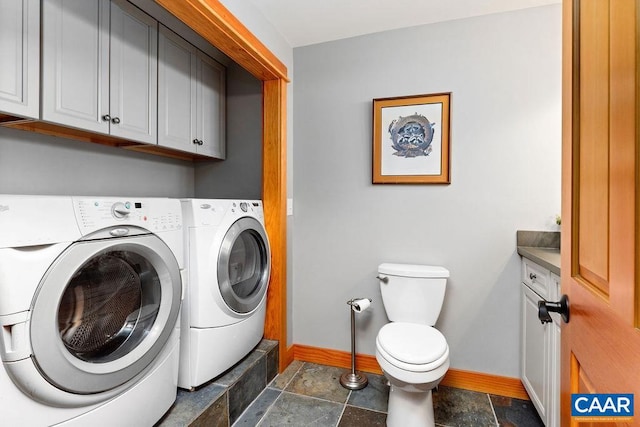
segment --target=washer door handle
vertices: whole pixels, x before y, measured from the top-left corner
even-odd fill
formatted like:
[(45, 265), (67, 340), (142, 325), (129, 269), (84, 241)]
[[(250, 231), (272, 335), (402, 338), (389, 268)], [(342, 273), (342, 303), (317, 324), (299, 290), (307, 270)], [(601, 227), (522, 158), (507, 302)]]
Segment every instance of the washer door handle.
[(108, 233), (115, 237), (120, 237), (125, 236), (129, 234), (129, 229), (125, 228), (117, 228), (110, 230)]

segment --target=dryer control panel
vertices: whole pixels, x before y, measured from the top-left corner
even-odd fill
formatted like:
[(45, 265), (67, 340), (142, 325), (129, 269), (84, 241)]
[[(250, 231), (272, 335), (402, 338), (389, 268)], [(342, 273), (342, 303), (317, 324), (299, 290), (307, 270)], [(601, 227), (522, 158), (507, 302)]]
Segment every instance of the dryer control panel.
[(185, 206), (185, 222), (192, 226), (218, 226), (224, 221), (234, 220), (246, 216), (251, 216), (257, 218), (260, 222), (264, 222), (264, 217), (262, 201), (256, 200), (211, 199), (183, 199), (182, 201)]
[(117, 225), (132, 225), (144, 228), (155, 233), (182, 229), (182, 217), (179, 201), (169, 199), (129, 198), (125, 199), (96, 197), (92, 198), (79, 198), (73, 197), (73, 203), (78, 225), (83, 235), (105, 228)]

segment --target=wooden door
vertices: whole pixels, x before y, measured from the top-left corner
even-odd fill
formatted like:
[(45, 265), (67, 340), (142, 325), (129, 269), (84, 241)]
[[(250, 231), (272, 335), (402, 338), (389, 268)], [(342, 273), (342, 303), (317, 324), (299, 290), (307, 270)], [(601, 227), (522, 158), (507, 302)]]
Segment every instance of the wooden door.
[(637, 269), (639, 258), (640, 228), (638, 222), (638, 148), (637, 133), (638, 95), (637, 52), (638, 0), (565, 0), (563, 6), (563, 170), (562, 237), (562, 290), (570, 297), (571, 321), (562, 328), (562, 426), (578, 425), (577, 418), (571, 418), (571, 393), (635, 393), (635, 419), (621, 425), (640, 425), (640, 298)]

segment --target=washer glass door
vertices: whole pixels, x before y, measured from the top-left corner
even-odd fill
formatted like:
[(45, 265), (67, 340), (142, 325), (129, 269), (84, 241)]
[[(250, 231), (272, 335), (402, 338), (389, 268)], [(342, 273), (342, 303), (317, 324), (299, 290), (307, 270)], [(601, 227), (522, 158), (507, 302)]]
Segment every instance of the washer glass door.
[(30, 333), (34, 361), (45, 378), (56, 387), (73, 393), (88, 394), (106, 391), (125, 383), (149, 367), (166, 343), (175, 327), (180, 307), (181, 285), (179, 267), (172, 252), (161, 239), (153, 235), (146, 235), (76, 242), (63, 252), (42, 279), (32, 305), (30, 327)]
[(58, 308), (58, 328), (62, 341), (69, 352), (79, 359), (94, 363), (102, 363), (118, 359), (138, 346), (151, 329), (159, 313), (161, 292), (158, 273), (148, 260), (136, 252), (108, 250), (95, 256), (75, 273), (64, 292)]
[(218, 283), (222, 297), (229, 308), (235, 312), (243, 314), (248, 313), (256, 309), (266, 294), (270, 271), (270, 251), (266, 233), (261, 223), (252, 217), (243, 217), (237, 221), (230, 227), (222, 241), (218, 259)]

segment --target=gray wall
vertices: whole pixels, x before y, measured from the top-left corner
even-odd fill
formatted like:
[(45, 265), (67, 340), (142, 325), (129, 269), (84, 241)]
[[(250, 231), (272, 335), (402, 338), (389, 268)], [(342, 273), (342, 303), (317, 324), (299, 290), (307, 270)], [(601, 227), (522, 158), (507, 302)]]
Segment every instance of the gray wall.
[(87, 195), (104, 196), (111, 195), (161, 197), (192, 197), (194, 186), (193, 166), (191, 162), (168, 159), (148, 154), (132, 152), (126, 150), (0, 127), (0, 193), (13, 194), (76, 195)]
[[(561, 80), (561, 5), (549, 6), (398, 30), (294, 49), (295, 154), (293, 264), (293, 343), (350, 351), (348, 298), (367, 297), (374, 299), (370, 310), (358, 316), (358, 353), (374, 355), (376, 333), (386, 321), (375, 270), (382, 261), (443, 265), (451, 271), (444, 307), (437, 325), (449, 341), (452, 368), (519, 377), (519, 340), (520, 332), (519, 261), (514, 240), (518, 229), (555, 229), (554, 218), (560, 211)], [(452, 92), (451, 147), (451, 185), (371, 185), (372, 98)]]
[(201, 198), (223, 198), (262, 199), (262, 83), (235, 63), (231, 63), (227, 69), (226, 136), (227, 140), (226, 151), (226, 159), (222, 161), (196, 163), (195, 170), (195, 196)]

